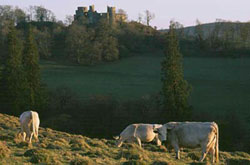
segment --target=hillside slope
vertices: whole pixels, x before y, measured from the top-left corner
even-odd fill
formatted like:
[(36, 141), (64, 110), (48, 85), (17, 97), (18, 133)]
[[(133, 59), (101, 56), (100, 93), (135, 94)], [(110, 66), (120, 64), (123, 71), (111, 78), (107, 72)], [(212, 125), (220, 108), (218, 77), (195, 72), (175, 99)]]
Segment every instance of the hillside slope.
[[(115, 140), (97, 139), (93, 139), (79, 135), (74, 135), (57, 131), (47, 128), (40, 128), (39, 136), (40, 142), (33, 142), (33, 146), (28, 146), (27, 143), (21, 142), (16, 136), (16, 134), (19, 129), (19, 125), (18, 118), (0, 113), (0, 164), (31, 164), (35, 163), (44, 164), (71, 164), (75, 165), (82, 164), (151, 164), (155, 165), (174, 164), (199, 164), (198, 161), (200, 154), (199, 150), (184, 150), (181, 154), (182, 160), (174, 160), (174, 153), (170, 153), (166, 151), (165, 147), (158, 147), (152, 144), (145, 144), (141, 150), (138, 146), (133, 144), (125, 144), (120, 148), (115, 147)], [(250, 155), (243, 152), (220, 152), (220, 164), (250, 164)], [(205, 159), (208, 164), (209, 158)]]
[[(220, 21), (222, 22), (214, 22), (201, 24), (201, 27), (204, 33), (205, 38), (206, 37), (214, 30), (217, 25), (219, 27), (220, 31), (219, 29), (220, 33), (222, 33), (227, 29), (233, 29), (236, 33), (236, 35), (239, 35), (240, 28), (243, 26), (249, 24), (246, 22), (226, 22)], [(196, 35), (195, 32), (196, 25), (192, 26), (188, 26), (183, 28), (183, 32), (185, 35), (186, 36), (194, 36)], [(160, 32), (166, 32), (169, 30), (167, 29), (161, 29)]]

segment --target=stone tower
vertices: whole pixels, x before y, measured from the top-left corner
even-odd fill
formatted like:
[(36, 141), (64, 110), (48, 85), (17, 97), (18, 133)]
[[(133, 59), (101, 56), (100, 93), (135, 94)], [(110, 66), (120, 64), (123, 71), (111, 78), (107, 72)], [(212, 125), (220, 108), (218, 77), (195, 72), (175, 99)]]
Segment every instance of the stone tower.
[(111, 7), (107, 6), (107, 15), (109, 22), (111, 25), (115, 23), (116, 17), (116, 8), (115, 7)]
[(116, 13), (116, 9), (115, 7), (111, 7), (107, 6), (107, 13), (97, 13), (99, 12), (95, 11), (95, 7), (96, 6), (92, 5), (88, 7), (90, 8), (89, 9), (86, 7), (78, 7), (74, 16), (74, 20), (81, 20), (83, 17), (87, 19), (89, 24), (95, 24), (99, 22), (101, 18), (102, 19), (107, 19), (110, 25), (114, 25), (117, 22), (122, 20), (124, 23), (126, 20), (126, 15), (122, 14)]

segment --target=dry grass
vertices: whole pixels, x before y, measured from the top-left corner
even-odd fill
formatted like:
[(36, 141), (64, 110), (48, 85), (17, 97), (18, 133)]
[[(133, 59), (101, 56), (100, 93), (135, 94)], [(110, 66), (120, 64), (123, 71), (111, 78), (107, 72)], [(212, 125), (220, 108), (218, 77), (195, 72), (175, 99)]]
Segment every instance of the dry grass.
[[(116, 148), (114, 140), (100, 139), (93, 139), (79, 135), (73, 135), (66, 133), (57, 131), (47, 128), (40, 128), (39, 133), (39, 138), (40, 142), (34, 142), (30, 146), (26, 142), (22, 142), (16, 135), (19, 129), (18, 118), (11, 116), (0, 114), (0, 159), (2, 164), (31, 164), (35, 163), (42, 164), (60, 164), (83, 165), (91, 165), (100, 164), (105, 165), (110, 164), (133, 165), (158, 165), (193, 164), (200, 164), (198, 161), (201, 154), (199, 150), (194, 150), (186, 149), (181, 152), (181, 160), (175, 160), (175, 154), (167, 151), (165, 147), (158, 147), (152, 144), (144, 144), (142, 149), (135, 144), (125, 144), (120, 148)], [(243, 152), (220, 152), (220, 164), (250, 164), (250, 155)], [(209, 155), (204, 164), (210, 164), (210, 159)]]

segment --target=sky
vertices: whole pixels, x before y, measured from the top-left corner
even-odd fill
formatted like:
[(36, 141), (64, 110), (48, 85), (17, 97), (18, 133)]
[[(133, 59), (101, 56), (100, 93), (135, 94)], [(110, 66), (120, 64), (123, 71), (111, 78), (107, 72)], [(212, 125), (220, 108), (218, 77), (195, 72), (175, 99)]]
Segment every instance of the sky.
[(155, 26), (159, 29), (164, 29), (168, 28), (170, 20), (174, 20), (179, 22), (185, 26), (191, 26), (196, 24), (196, 19), (199, 19), (200, 22), (205, 23), (213, 22), (217, 19), (220, 19), (245, 22), (250, 20), (250, 0), (0, 0), (0, 5), (8, 5), (17, 6), (20, 8), (25, 9), (32, 5), (41, 5), (46, 8), (50, 10), (55, 14), (57, 19), (63, 21), (66, 15), (74, 15), (75, 11), (78, 6), (84, 6), (95, 5), (95, 9), (99, 12), (107, 12), (107, 6), (114, 6), (118, 9), (122, 9), (126, 11), (128, 15), (129, 20), (138, 20), (139, 13), (144, 14), (145, 10), (148, 10), (152, 13), (154, 13), (155, 17), (151, 22), (151, 26)]

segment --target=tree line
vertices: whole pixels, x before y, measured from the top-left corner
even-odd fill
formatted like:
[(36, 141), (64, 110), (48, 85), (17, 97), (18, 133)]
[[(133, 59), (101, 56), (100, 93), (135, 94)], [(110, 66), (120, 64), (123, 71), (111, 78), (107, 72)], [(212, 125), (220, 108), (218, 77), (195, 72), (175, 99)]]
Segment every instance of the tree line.
[[(202, 24), (197, 18), (195, 28), (185, 28), (180, 24), (178, 31), (178, 35), (181, 43), (182, 51), (189, 56), (200, 56), (223, 57), (236, 57), (249, 56), (250, 44), (250, 22), (243, 23), (239, 22), (233, 22), (220, 19), (216, 19), (215, 23), (206, 24)], [(191, 49), (195, 50), (195, 52), (189, 50)]]
[[(134, 21), (127, 22), (117, 21), (115, 26), (110, 25), (105, 19), (101, 20), (95, 25), (89, 24), (87, 19), (83, 18), (75, 21), (71, 16), (66, 16), (65, 22), (57, 21), (53, 12), (41, 6), (31, 6), (25, 11), (19, 8), (14, 8), (10, 6), (0, 6), (0, 48), (5, 48), (7, 44), (8, 24), (13, 21), (21, 37), (31, 24), (33, 27), (33, 31), (39, 54), (42, 59), (65, 60), (69, 60), (75, 63), (88, 65), (103, 62), (115, 61), (134, 53), (150, 51), (161, 47), (162, 36), (157, 30), (153, 28)], [(148, 10), (147, 19), (148, 25), (152, 18), (150, 13)], [(6, 51), (6, 49), (0, 56), (1, 59)], [(118, 10), (124, 13), (126, 12)]]
[(31, 26), (25, 33), (25, 41), (22, 43), (17, 34), (14, 24), (9, 24), (9, 32), (7, 36), (7, 54), (4, 56), (0, 79), (0, 92), (1, 90), (0, 98), (0, 102), (2, 111), (11, 114), (17, 115), (23, 111), (23, 109), (32, 109), (41, 108), (43, 100), (43, 86), (41, 82), (40, 73), (40, 68), (38, 62), (39, 57), (37, 48)]

